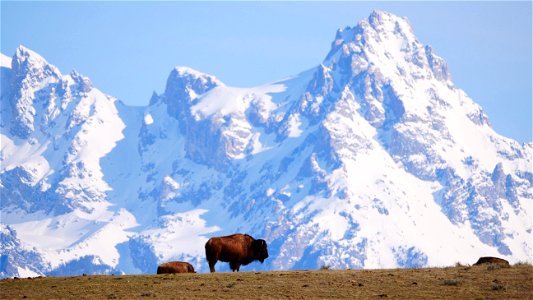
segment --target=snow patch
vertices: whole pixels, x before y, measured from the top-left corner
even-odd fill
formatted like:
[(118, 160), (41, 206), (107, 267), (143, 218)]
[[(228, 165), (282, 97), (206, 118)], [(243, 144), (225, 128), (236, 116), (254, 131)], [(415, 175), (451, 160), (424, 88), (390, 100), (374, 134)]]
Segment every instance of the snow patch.
[(301, 127), (302, 123), (299, 115), (294, 114), (289, 117), (288, 124), (288, 131), (287, 136), (291, 138), (295, 138), (301, 136), (304, 131)]
[(154, 123), (154, 120), (151, 114), (146, 114), (144, 117), (144, 124), (146, 125), (150, 125)]
[(2, 53), (0, 53), (0, 67), (7, 68), (11, 69), (12, 61), (11, 57), (7, 56)]
[(155, 248), (156, 255), (160, 261), (168, 261), (180, 255), (187, 254), (193, 256), (205, 255), (205, 250), (204, 246), (207, 238), (203, 235), (221, 230), (218, 226), (207, 226), (206, 221), (199, 216), (204, 214), (209, 210), (203, 209), (196, 209), (186, 212), (167, 215), (162, 218), (163, 226), (160, 228), (143, 231), (141, 235), (148, 239)]
[(191, 111), (197, 118), (202, 119), (214, 115), (214, 114), (227, 115), (235, 113), (239, 113), (243, 114), (253, 101), (256, 101), (264, 104), (263, 108), (271, 112), (276, 106), (272, 101), (271, 93), (280, 93), (286, 90), (286, 86), (281, 84), (275, 84), (251, 88), (240, 88), (224, 86), (218, 86), (209, 91), (198, 98), (198, 102), (191, 109)]

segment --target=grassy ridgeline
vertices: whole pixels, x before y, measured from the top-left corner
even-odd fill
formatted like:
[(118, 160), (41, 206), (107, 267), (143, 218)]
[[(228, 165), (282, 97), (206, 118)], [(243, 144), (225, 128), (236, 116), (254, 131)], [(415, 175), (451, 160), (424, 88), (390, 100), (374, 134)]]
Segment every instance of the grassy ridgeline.
[(254, 272), (198, 274), (152, 275), (54, 277), (27, 279), (6, 279), (0, 281), (0, 298), (16, 299), (25, 298), (81, 298), (104, 299), (133, 298), (181, 298), (185, 299), (198, 298), (238, 298), (242, 299), (259, 298), (359, 298), (363, 297), (440, 298), (447, 297), (477, 299), (490, 298), (518, 298), (525, 299), (533, 297), (533, 267), (529, 265), (518, 265), (508, 268), (485, 266), (409, 269), (373, 270), (337, 270)]

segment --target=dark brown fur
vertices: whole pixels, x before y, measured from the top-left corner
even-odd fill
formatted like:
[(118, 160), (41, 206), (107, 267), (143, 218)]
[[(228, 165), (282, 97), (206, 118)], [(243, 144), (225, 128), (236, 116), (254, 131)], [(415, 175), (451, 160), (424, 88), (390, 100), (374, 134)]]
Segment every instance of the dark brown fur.
[(495, 257), (480, 257), (479, 260), (473, 265), (492, 264), (496, 264), (500, 265), (504, 267), (509, 267), (510, 265), (508, 261), (507, 260)]
[(165, 274), (186, 273), (196, 273), (193, 267), (190, 263), (177, 261), (174, 261), (170, 262), (164, 263), (158, 266), (157, 270), (157, 274)]
[(232, 271), (239, 271), (241, 265), (246, 265), (258, 259), (261, 263), (268, 257), (267, 243), (261, 239), (256, 239), (246, 234), (234, 234), (227, 236), (210, 238), (205, 245), (206, 256), (211, 272), (216, 272), (214, 267), (217, 261), (229, 262)]

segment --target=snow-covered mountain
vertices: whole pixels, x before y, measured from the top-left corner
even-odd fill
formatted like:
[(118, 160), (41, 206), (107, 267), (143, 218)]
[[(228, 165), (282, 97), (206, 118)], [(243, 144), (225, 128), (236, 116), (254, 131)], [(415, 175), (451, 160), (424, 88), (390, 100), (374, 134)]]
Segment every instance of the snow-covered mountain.
[(471, 263), (481, 255), (493, 255), (516, 261), (532, 261), (533, 142), (524, 145), (495, 133), (482, 109), (453, 83), (445, 61), (416, 39), (407, 19), (377, 10), (356, 25), (338, 31), (327, 55), (321, 65), (284, 80), (252, 88), (229, 87), (213, 76), (180, 66), (171, 71), (164, 93), (153, 95), (147, 107), (131, 107), (93, 87), (91, 81), (75, 71), (66, 76), (36, 53), (20, 45), (13, 57), (1, 56), (0, 276), (62, 275), (88, 273), (154, 273), (158, 263), (170, 260), (189, 260), (199, 271), (208, 271), (204, 256), (204, 243), (210, 236), (241, 232), (268, 240), (270, 257), (263, 265), (255, 263), (244, 269), (316, 269), (325, 264), (333, 268), (365, 268), (443, 266), (458, 262)]

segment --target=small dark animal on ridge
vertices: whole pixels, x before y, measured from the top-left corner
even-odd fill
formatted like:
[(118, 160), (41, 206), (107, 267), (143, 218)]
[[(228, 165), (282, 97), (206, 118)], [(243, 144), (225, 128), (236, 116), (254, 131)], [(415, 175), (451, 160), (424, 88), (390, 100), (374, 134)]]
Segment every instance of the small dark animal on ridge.
[(174, 261), (170, 262), (164, 263), (158, 266), (157, 270), (157, 274), (164, 274), (185, 273), (196, 273), (193, 267), (190, 263), (177, 261)]
[(473, 265), (492, 264), (497, 264), (503, 267), (509, 267), (510, 265), (508, 261), (507, 260), (495, 257), (480, 257), (479, 260)]
[(262, 264), (268, 256), (267, 243), (262, 239), (255, 239), (247, 234), (235, 234), (227, 236), (209, 238), (205, 246), (206, 254), (206, 258), (209, 264), (210, 272), (215, 272), (215, 265), (217, 261), (228, 262), (232, 271), (239, 271), (241, 265), (246, 265), (258, 259)]

